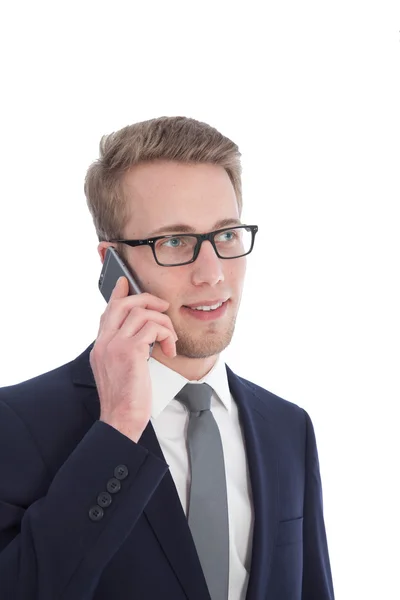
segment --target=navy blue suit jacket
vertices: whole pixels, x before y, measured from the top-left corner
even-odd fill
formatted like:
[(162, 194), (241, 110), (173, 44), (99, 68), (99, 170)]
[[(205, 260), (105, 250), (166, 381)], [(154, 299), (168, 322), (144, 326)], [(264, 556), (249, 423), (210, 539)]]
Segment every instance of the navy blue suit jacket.
[[(192, 537), (171, 475), (150, 422), (137, 445), (113, 428), (99, 421), (99, 400), (89, 361), (90, 345), (81, 356), (64, 366), (25, 382), (0, 389), (0, 600), (210, 600)], [(237, 376), (227, 367), (230, 390), (238, 406), (244, 434), (251, 481), (255, 518), (251, 567), (247, 600), (332, 600), (333, 590), (323, 515), (321, 485), (316, 444), (312, 423), (304, 410)], [(103, 509), (89, 512), (112, 478), (112, 503)], [(128, 474), (124, 479), (115, 478), (115, 468), (124, 464)]]

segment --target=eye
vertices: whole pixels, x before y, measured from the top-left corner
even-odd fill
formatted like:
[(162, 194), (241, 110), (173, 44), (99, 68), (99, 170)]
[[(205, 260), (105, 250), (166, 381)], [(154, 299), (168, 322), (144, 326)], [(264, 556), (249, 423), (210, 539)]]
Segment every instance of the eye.
[(177, 247), (179, 241), (180, 242), (181, 242), (180, 238), (171, 238), (167, 240), (161, 245), (165, 246), (169, 244), (173, 247)]
[(217, 236), (217, 241), (227, 242), (234, 240), (237, 235), (236, 231), (228, 230), (230, 231), (225, 231), (221, 233)]
[(185, 236), (177, 236), (175, 237), (169, 238), (165, 240), (160, 240), (160, 246), (164, 247), (175, 248), (180, 248), (184, 245), (188, 243), (189, 243), (189, 239), (184, 237)]

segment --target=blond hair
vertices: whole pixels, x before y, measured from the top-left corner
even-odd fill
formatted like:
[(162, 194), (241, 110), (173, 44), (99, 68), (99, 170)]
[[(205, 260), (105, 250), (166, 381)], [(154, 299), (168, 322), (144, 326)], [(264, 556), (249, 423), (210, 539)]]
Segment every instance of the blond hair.
[(162, 117), (133, 124), (101, 138), (99, 159), (90, 165), (86, 175), (84, 189), (88, 206), (91, 213), (99, 241), (107, 241), (121, 238), (124, 227), (129, 215), (129, 208), (123, 194), (122, 181), (123, 174), (135, 164), (159, 160), (174, 161), (184, 163), (208, 163), (221, 166), (225, 169), (235, 190), (240, 214), (242, 207), (242, 197), (240, 153), (237, 145), (208, 124), (187, 117)]

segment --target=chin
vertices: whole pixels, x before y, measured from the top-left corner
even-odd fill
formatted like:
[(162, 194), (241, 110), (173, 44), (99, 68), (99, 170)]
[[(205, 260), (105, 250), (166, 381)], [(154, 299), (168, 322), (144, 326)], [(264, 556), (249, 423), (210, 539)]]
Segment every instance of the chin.
[(209, 334), (207, 336), (196, 338), (190, 337), (186, 332), (182, 335), (178, 334), (179, 338), (176, 344), (177, 355), (184, 356), (188, 358), (199, 359), (211, 357), (219, 354), (228, 347), (232, 340), (234, 329), (234, 323), (233, 326), (227, 331), (222, 334), (221, 333)]

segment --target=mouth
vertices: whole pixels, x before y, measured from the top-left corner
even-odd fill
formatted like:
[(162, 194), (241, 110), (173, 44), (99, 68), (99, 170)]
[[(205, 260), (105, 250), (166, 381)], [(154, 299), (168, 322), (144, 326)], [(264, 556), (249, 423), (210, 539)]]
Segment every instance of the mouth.
[(189, 316), (198, 320), (205, 321), (215, 320), (222, 317), (225, 313), (228, 307), (229, 300), (211, 303), (208, 302), (201, 305), (205, 309), (193, 308), (186, 306), (182, 306), (181, 310), (185, 315)]

